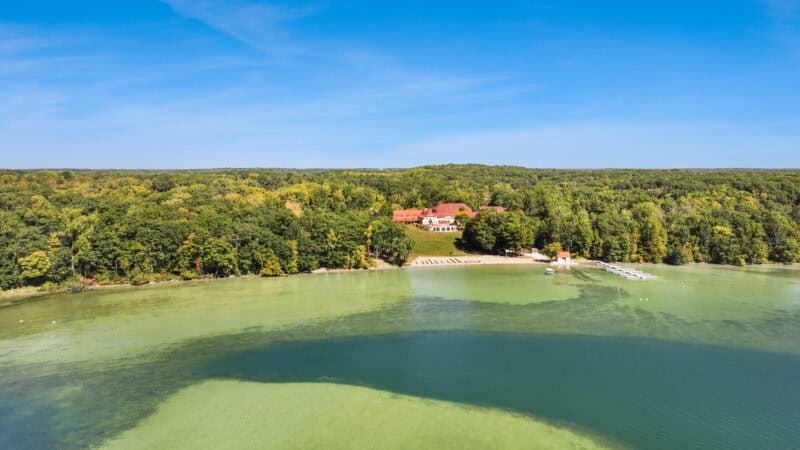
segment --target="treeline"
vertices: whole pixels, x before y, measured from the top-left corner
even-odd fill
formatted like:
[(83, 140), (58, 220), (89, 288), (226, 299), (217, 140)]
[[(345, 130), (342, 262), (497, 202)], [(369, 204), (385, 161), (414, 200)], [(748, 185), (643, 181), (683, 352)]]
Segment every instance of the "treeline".
[(0, 171), (0, 288), (71, 282), (80, 278), (105, 283), (244, 274), (280, 275), (329, 268), (367, 267), (373, 255), (399, 265), (408, 257), (412, 244), (403, 227), (390, 222), (392, 208), (430, 207), (440, 202), (463, 202), (474, 208), (487, 204), (508, 207), (507, 214), (483, 212), (465, 226), (465, 241), (478, 251), (491, 252), (532, 246), (567, 249), (578, 255), (612, 261), (643, 261), (679, 264), (695, 261), (728, 264), (757, 264), (769, 261), (790, 263), (800, 260), (800, 171), (741, 171), (543, 170), (473, 165), (449, 165), (397, 170), (233, 170), (154, 172), (108, 171)]
[(105, 283), (130, 282), (136, 284), (166, 279), (253, 274), (272, 276), (311, 271), (318, 268), (367, 268), (375, 255), (397, 265), (404, 264), (413, 244), (403, 226), (390, 222), (391, 207), (377, 189), (345, 183), (333, 185), (318, 183), (282, 184), (277, 188), (267, 188), (255, 173), (226, 174), (214, 172), (138, 173), (49, 171), (45, 172), (0, 172), (0, 288), (7, 289), (29, 285), (61, 284), (79, 281)]
[(695, 262), (741, 265), (773, 262), (792, 263), (800, 260), (800, 183), (797, 172), (702, 173), (701, 172), (642, 172), (640, 180), (627, 178), (627, 172), (609, 172), (604, 180), (599, 180), (588, 173), (590, 180), (583, 184), (546, 179), (529, 188), (517, 189), (511, 186), (495, 185), (491, 192), (492, 203), (508, 207), (511, 212), (506, 217), (485, 210), (466, 225), (464, 238), (471, 247), (484, 251), (496, 251), (534, 246), (541, 248), (562, 248), (580, 256), (611, 261), (681, 264)]

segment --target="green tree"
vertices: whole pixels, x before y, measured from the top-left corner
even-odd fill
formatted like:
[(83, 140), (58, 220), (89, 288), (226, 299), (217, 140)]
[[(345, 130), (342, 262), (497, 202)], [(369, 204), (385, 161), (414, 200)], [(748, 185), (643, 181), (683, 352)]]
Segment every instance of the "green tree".
[(414, 244), (407, 231), (403, 225), (393, 222), (387, 218), (382, 218), (372, 222), (373, 234), (373, 244), (376, 254), (386, 261), (397, 266), (401, 266), (405, 264), (412, 249)]
[(290, 256), (289, 260), (287, 264), (287, 272), (290, 274), (295, 274), (299, 272), (299, 267), (298, 258), (299, 254), (298, 247), (298, 240), (289, 240), (288, 244), (290, 248)]
[(455, 221), (457, 226), (461, 228), (465, 227), (466, 225), (470, 220), (470, 216), (464, 211), (459, 211), (454, 218)]
[(224, 277), (237, 274), (239, 273), (237, 264), (236, 249), (222, 238), (212, 238), (207, 241), (203, 248), (202, 264), (205, 272), (218, 277)]
[(667, 234), (662, 222), (660, 209), (655, 204), (647, 202), (638, 204), (632, 209), (632, 215), (637, 228), (638, 240), (637, 244), (638, 252), (644, 261), (656, 263), (661, 263), (666, 255), (667, 251)]
[(615, 210), (609, 210), (599, 215), (595, 225), (596, 229), (595, 234), (596, 238), (593, 242), (593, 256), (598, 257), (605, 261), (612, 262), (624, 262), (629, 260), (631, 252), (631, 239), (628, 224), (629, 220), (627, 215)]
[(558, 253), (562, 251), (562, 246), (560, 242), (553, 242), (546, 245), (542, 251), (543, 254), (547, 256), (551, 259), (556, 259)]
[(497, 239), (493, 225), (497, 213), (490, 210), (480, 211), (471, 221), (466, 224), (462, 237), (467, 246), (482, 252), (493, 252), (497, 243)]
[(676, 241), (669, 244), (665, 258), (665, 262), (674, 265), (682, 265), (688, 263), (693, 262), (693, 253), (690, 245), (686, 243), (682, 244)]
[(22, 269), (21, 275), (24, 281), (30, 285), (39, 285), (44, 281), (52, 265), (49, 257), (47, 253), (43, 251), (36, 251), (27, 256), (19, 258), (18, 261)]
[(182, 273), (188, 271), (194, 271), (198, 273), (202, 271), (202, 263), (203, 247), (201, 243), (198, 239), (196, 233), (191, 233), (181, 244), (177, 249), (172, 269), (173, 273)]
[(373, 228), (371, 223), (370, 225), (368, 225), (366, 231), (365, 229), (364, 235), (366, 239), (366, 254), (368, 255), (372, 255), (372, 242)]
[(280, 261), (275, 253), (272, 249), (268, 249), (266, 253), (264, 264), (259, 273), (263, 277), (272, 277), (283, 276), (284, 272), (281, 266)]
[(710, 254), (711, 262), (723, 264), (745, 265), (746, 262), (744, 257), (741, 253), (738, 241), (734, 233), (731, 228), (727, 226), (718, 225), (713, 227), (713, 232), (710, 244)]
[(353, 250), (351, 254), (349, 263), (347, 268), (354, 269), (367, 269), (371, 266), (368, 261), (366, 247), (362, 245), (357, 245)]
[(581, 208), (575, 213), (570, 216), (569, 224), (565, 227), (569, 234), (569, 239), (565, 242), (569, 242), (567, 249), (577, 255), (581, 255), (585, 257), (590, 257), (591, 253), (592, 245), (594, 241), (594, 233), (591, 220), (588, 213), (585, 209)]
[(494, 219), (496, 241), (494, 247), (495, 251), (528, 249), (533, 246), (535, 233), (534, 226), (532, 220), (520, 212), (509, 212), (494, 215)]
[(800, 234), (797, 229), (797, 224), (793, 224), (791, 220), (785, 215), (778, 211), (771, 211), (767, 216), (765, 222), (765, 235), (769, 248), (769, 258), (778, 262), (791, 263), (800, 259), (800, 249), (798, 249), (798, 243), (800, 240)]
[(98, 216), (96, 213), (86, 214), (82, 209), (69, 207), (62, 210), (59, 216), (61, 224), (61, 235), (64, 247), (70, 250), (70, 270), (75, 273), (80, 269), (81, 274), (85, 275), (87, 270), (92, 266), (94, 255), (92, 251), (91, 236), (98, 221)]

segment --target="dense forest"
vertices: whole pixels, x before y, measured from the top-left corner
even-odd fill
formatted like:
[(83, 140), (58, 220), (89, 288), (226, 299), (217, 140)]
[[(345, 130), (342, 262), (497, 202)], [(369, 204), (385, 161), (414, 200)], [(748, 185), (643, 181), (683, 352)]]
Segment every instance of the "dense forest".
[(551, 249), (563, 248), (586, 258), (678, 264), (697, 262), (743, 265), (770, 261), (788, 263), (800, 261), (800, 171), (620, 170), (548, 170), (472, 165), (450, 165), (391, 170), (291, 170), (285, 169), (189, 171), (0, 171), (0, 290), (26, 286), (62, 286), (72, 283), (142, 283), (154, 280), (242, 274), (279, 275), (311, 271), (318, 268), (368, 268), (374, 255), (399, 266), (405, 262), (413, 245), (404, 226), (390, 222), (392, 209), (435, 206), (438, 202), (463, 202), (474, 208), (484, 204), (504, 206), (509, 212), (484, 211), (465, 223), (464, 242), (475, 251), (491, 252), (534, 246)]

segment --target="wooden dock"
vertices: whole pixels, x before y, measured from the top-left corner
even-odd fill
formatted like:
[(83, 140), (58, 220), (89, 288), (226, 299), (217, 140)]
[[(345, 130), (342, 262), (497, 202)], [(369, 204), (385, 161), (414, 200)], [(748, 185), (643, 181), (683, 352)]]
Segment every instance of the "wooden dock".
[(596, 263), (598, 268), (602, 269), (608, 272), (610, 272), (627, 279), (636, 280), (647, 280), (655, 278), (655, 276), (638, 270), (626, 268), (605, 262), (598, 261)]

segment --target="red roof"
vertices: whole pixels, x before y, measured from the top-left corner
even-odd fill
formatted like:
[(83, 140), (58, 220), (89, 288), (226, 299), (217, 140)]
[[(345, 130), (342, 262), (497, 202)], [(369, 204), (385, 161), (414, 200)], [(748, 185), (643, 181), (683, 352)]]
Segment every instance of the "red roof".
[[(436, 218), (454, 217), (462, 211), (472, 218), (477, 214), (469, 206), (463, 203), (441, 203), (433, 208), (427, 208), (420, 210), (398, 210), (394, 211), (393, 221), (398, 222), (415, 222), (422, 217), (438, 217)], [(500, 213), (505, 212), (507, 208), (500, 206), (481, 206), (479, 210), (490, 209)]]
[(422, 212), (421, 210), (397, 210), (393, 212), (393, 222), (416, 222), (419, 218)]
[(558, 258), (567, 258), (571, 256), (571, 253), (568, 251), (562, 251), (558, 253)]
[(422, 210), (421, 215), (424, 216), (434, 216), (439, 218), (450, 217), (455, 217), (460, 211), (464, 211), (469, 217), (473, 217), (475, 214), (470, 207), (463, 203), (441, 203), (435, 207)]

